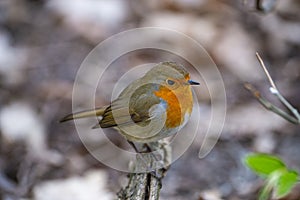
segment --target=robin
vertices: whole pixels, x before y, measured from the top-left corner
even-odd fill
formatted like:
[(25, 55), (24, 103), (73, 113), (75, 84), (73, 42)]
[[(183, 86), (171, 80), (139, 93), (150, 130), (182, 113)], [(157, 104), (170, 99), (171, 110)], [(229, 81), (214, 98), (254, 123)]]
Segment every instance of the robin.
[(140, 143), (145, 143), (154, 142), (166, 137), (176, 134), (189, 120), (193, 107), (193, 96), (191, 86), (200, 84), (190, 79), (190, 75), (184, 67), (174, 62), (163, 62), (157, 64), (142, 77), (129, 84), (110, 105), (105, 106), (91, 110), (79, 112), (68, 115), (61, 120), (61, 122), (81, 118), (97, 116), (100, 123), (92, 128), (108, 128), (112, 127), (117, 128), (120, 133), (131, 143), (135, 142)]

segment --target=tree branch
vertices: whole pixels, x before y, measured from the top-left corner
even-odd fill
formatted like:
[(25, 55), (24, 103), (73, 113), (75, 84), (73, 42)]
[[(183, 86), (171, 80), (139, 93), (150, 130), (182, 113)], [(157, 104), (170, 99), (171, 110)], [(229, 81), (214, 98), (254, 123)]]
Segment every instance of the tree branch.
[[(117, 193), (118, 200), (158, 200), (160, 191), (162, 186), (161, 183), (162, 179), (165, 175), (167, 168), (163, 167), (155, 170), (156, 166), (168, 166), (170, 162), (171, 158), (171, 152), (170, 147), (165, 143), (161, 143), (157, 142), (155, 143), (151, 143), (151, 149), (159, 149), (155, 153), (137, 154), (136, 162), (133, 167), (135, 171), (140, 168), (150, 167), (150, 169), (155, 169), (151, 172), (139, 173), (132, 173), (128, 175), (129, 179), (128, 184)], [(148, 163), (148, 167), (144, 165)], [(160, 162), (160, 158), (162, 158)]]

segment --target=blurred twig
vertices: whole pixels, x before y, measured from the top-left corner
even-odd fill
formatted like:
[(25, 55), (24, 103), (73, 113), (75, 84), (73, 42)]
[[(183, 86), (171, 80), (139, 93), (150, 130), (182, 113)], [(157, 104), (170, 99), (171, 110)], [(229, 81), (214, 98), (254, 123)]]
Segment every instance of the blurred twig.
[(0, 192), (3, 193), (15, 194), (16, 192), (17, 185), (11, 180), (2, 172), (0, 170)]
[(18, 171), (16, 175), (16, 180), (13, 180), (9, 177), (0, 169), (0, 199), (2, 198), (1, 194), (5, 194), (11, 197), (7, 199), (21, 199), (21, 197), (23, 197), (28, 196), (31, 190), (35, 183), (36, 178), (36, 174), (38, 167), (38, 163), (34, 162), (34, 161), (31, 156), (25, 155), (18, 169)]
[(267, 13), (273, 10), (274, 9), (277, 2), (277, 0), (256, 0), (256, 8), (257, 10), (262, 12)]
[(261, 66), (262, 66), (271, 86), (269, 89), (272, 94), (276, 96), (285, 107), (290, 111), (291, 111), (292, 115), (289, 114), (273, 104), (261, 96), (260, 92), (251, 84), (249, 83), (244, 84), (244, 87), (253, 94), (254, 97), (267, 109), (277, 114), (290, 122), (295, 124), (299, 124), (300, 122), (300, 117), (299, 113), (281, 94), (277, 88), (263, 61), (258, 53), (256, 53), (256, 56), (259, 61)]

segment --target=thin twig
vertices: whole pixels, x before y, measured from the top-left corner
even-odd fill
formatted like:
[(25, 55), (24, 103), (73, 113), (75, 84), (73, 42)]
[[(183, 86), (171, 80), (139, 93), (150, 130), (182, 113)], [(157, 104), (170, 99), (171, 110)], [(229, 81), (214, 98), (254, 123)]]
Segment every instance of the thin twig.
[(276, 87), (274, 82), (267, 69), (265, 66), (263, 61), (258, 52), (256, 52), (256, 56), (266, 75), (269, 81), (271, 86), (275, 89), (277, 90), (277, 87)]
[(269, 81), (271, 86), (269, 89), (272, 94), (276, 96), (285, 107), (289, 109), (294, 116), (292, 116), (281, 109), (274, 105), (270, 102), (262, 97), (259, 92), (254, 86), (249, 83), (244, 84), (244, 87), (251, 92), (256, 99), (267, 109), (277, 114), (290, 122), (295, 124), (299, 124), (300, 122), (300, 115), (298, 111), (283, 97), (277, 88), (263, 61), (258, 53), (256, 51), (256, 56), (266, 75)]
[(298, 124), (299, 123), (298, 120), (291, 116), (287, 113), (278, 107), (274, 105), (267, 100), (263, 98), (260, 94), (260, 93), (253, 85), (249, 83), (245, 83), (244, 86), (247, 90), (249, 90), (252, 94), (266, 109), (271, 111), (282, 117), (288, 121), (294, 124)]
[(280, 92), (279, 92), (275, 94), (279, 99), (291, 112), (295, 117), (297, 119), (297, 123), (300, 123), (300, 115), (297, 109), (296, 109), (282, 96)]

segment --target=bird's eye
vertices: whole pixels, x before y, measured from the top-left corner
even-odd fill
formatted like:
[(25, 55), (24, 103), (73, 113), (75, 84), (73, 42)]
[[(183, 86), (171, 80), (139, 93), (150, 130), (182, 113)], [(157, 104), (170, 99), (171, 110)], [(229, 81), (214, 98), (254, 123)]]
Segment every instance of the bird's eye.
[(175, 81), (168, 79), (166, 80), (168, 81), (166, 81), (168, 85), (174, 85), (175, 83)]

